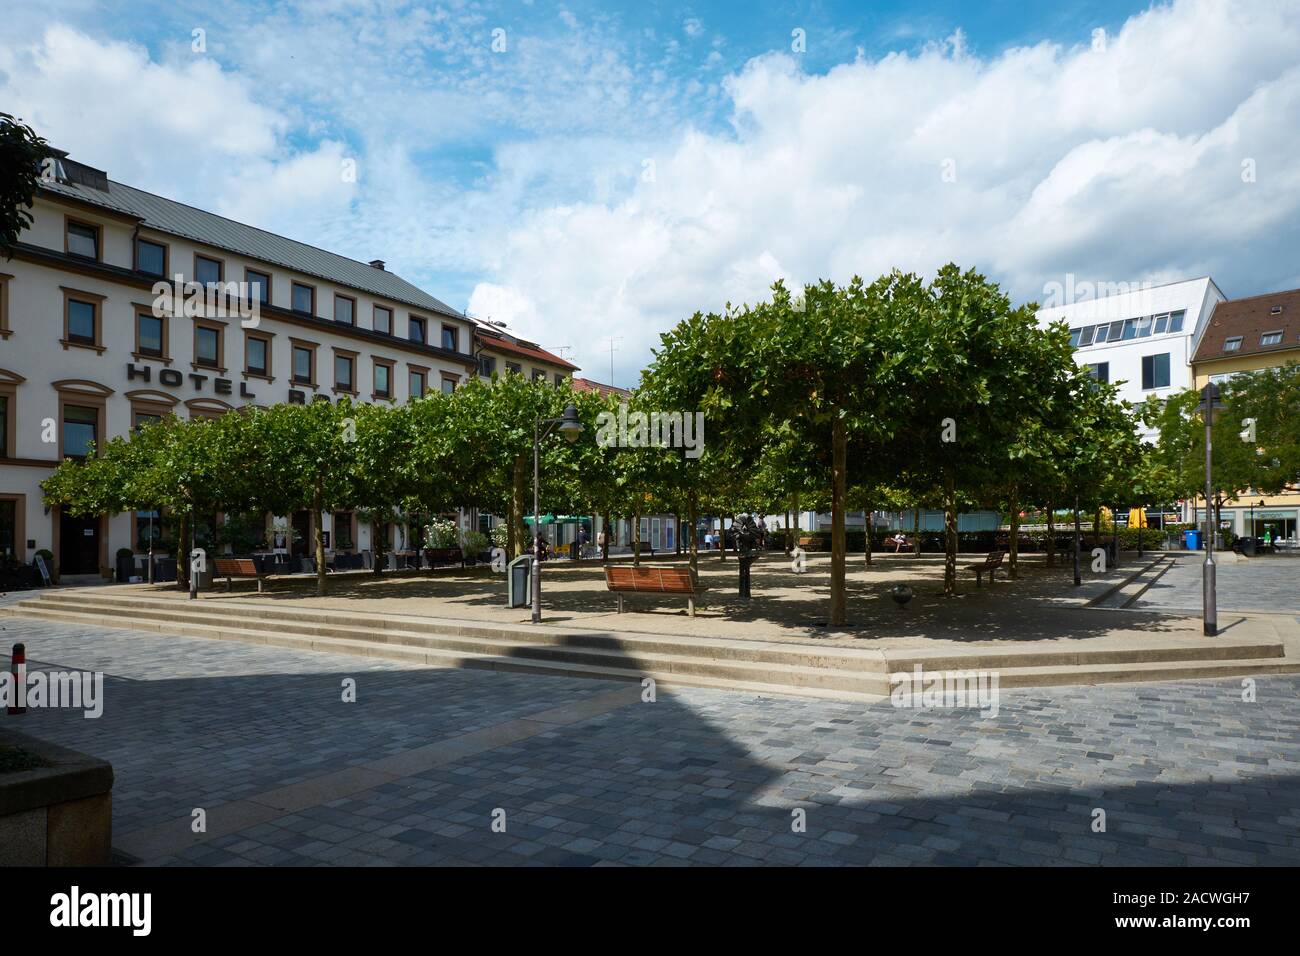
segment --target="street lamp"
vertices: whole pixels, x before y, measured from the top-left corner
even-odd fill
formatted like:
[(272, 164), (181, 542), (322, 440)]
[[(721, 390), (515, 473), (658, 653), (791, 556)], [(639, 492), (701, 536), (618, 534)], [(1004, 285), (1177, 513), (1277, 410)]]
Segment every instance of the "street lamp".
[(576, 405), (568, 404), (561, 418), (543, 420), (539, 417), (535, 420), (534, 443), (534, 491), (533, 528), (534, 532), (531, 585), (531, 620), (535, 625), (541, 621), (540, 542), (539, 487), (539, 463), (541, 442), (557, 429), (571, 445), (585, 429), (578, 417)]
[(1214, 539), (1217, 529), (1211, 515), (1213, 493), (1212, 478), (1212, 431), (1214, 411), (1223, 411), (1227, 407), (1220, 399), (1220, 393), (1218, 385), (1210, 381), (1202, 390), (1202, 400), (1197, 409), (1205, 418), (1205, 489), (1206, 527), (1205, 558), (1203, 566), (1203, 631), (1206, 636), (1217, 636), (1216, 568), (1213, 558)]

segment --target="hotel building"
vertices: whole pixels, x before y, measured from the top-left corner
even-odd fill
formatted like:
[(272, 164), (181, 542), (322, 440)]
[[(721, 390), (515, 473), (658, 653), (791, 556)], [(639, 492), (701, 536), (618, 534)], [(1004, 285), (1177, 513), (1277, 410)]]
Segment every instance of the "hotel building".
[[(99, 575), (119, 548), (145, 551), (147, 515), (74, 517), (43, 506), (40, 484), (62, 460), (169, 413), (184, 417), (218, 416), (237, 407), (347, 396), (362, 402), (402, 402), (435, 389), (449, 391), (477, 371), (476, 322), (391, 272), (379, 260), (360, 262), (122, 184), (63, 155), (37, 193), (31, 226), (21, 234), (11, 260), (0, 260), (0, 551), (29, 563), (38, 549), (49, 549), (62, 576)], [(256, 320), (155, 307), (154, 285), (179, 275), (185, 282), (241, 282), (258, 307)], [(334, 548), (358, 552), (370, 548), (370, 530), (347, 513), (324, 517)], [(290, 517), (304, 549), (315, 531), (309, 511)]]

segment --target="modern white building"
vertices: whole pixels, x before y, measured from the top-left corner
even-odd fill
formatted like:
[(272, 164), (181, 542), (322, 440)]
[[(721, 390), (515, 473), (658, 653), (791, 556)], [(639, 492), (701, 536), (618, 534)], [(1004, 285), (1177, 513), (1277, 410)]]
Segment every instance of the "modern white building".
[(1227, 299), (1211, 278), (1205, 277), (1168, 284), (1130, 289), (1099, 297), (1092, 297), (1040, 310), (1036, 315), (1041, 326), (1063, 321), (1069, 325), (1077, 363), (1087, 368), (1094, 377), (1118, 385), (1120, 398), (1138, 404), (1152, 397), (1165, 398), (1194, 384), (1190, 362), (1215, 306)]
[[(434, 389), (449, 390), (477, 372), (473, 320), (387, 270), (382, 261), (359, 262), (109, 180), (105, 173), (63, 157), (36, 197), (32, 225), (22, 233), (11, 260), (0, 260), (0, 552), (30, 563), (37, 550), (50, 550), (62, 575), (102, 574), (119, 548), (143, 553), (153, 526), (150, 513), (74, 517), (43, 505), (40, 484), (64, 457), (74, 457), (153, 418), (217, 416), (238, 407), (348, 396), (362, 402), (401, 402)], [(232, 314), (159, 307), (154, 284), (177, 276), (202, 283), (243, 282), (259, 308), (255, 323)], [(355, 555), (370, 548), (371, 529), (342, 511), (324, 518), (332, 549)], [(310, 511), (287, 517), (304, 553), (316, 530)], [(387, 540), (401, 548), (401, 528), (392, 528)]]

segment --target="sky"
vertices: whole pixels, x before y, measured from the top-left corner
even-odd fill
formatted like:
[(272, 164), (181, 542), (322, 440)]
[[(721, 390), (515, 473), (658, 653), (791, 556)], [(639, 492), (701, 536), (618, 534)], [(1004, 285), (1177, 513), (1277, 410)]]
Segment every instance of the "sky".
[(444, 2), (119, 2), (0, 0), (0, 110), (22, 117), (62, 150), (118, 180), (362, 260), (378, 259), (442, 300), (563, 354), (597, 380), (632, 386), (663, 332), (688, 315), (763, 300), (773, 284), (871, 278), (895, 268), (927, 275), (948, 261), (986, 273), (1020, 304), (1068, 282), (1159, 282), (1211, 275), (1230, 298), (1300, 285), (1300, 0), (1133, 2), (834, 2), (720, 3)]

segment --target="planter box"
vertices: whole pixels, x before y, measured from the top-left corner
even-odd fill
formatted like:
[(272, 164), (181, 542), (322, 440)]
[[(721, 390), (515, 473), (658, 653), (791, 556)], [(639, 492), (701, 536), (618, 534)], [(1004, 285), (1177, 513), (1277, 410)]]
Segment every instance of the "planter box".
[(81, 866), (109, 864), (111, 850), (113, 769), (108, 762), (4, 728), (0, 733), (0, 743), (16, 747), (40, 757), (47, 766), (16, 772), (0, 773), (0, 866)]

